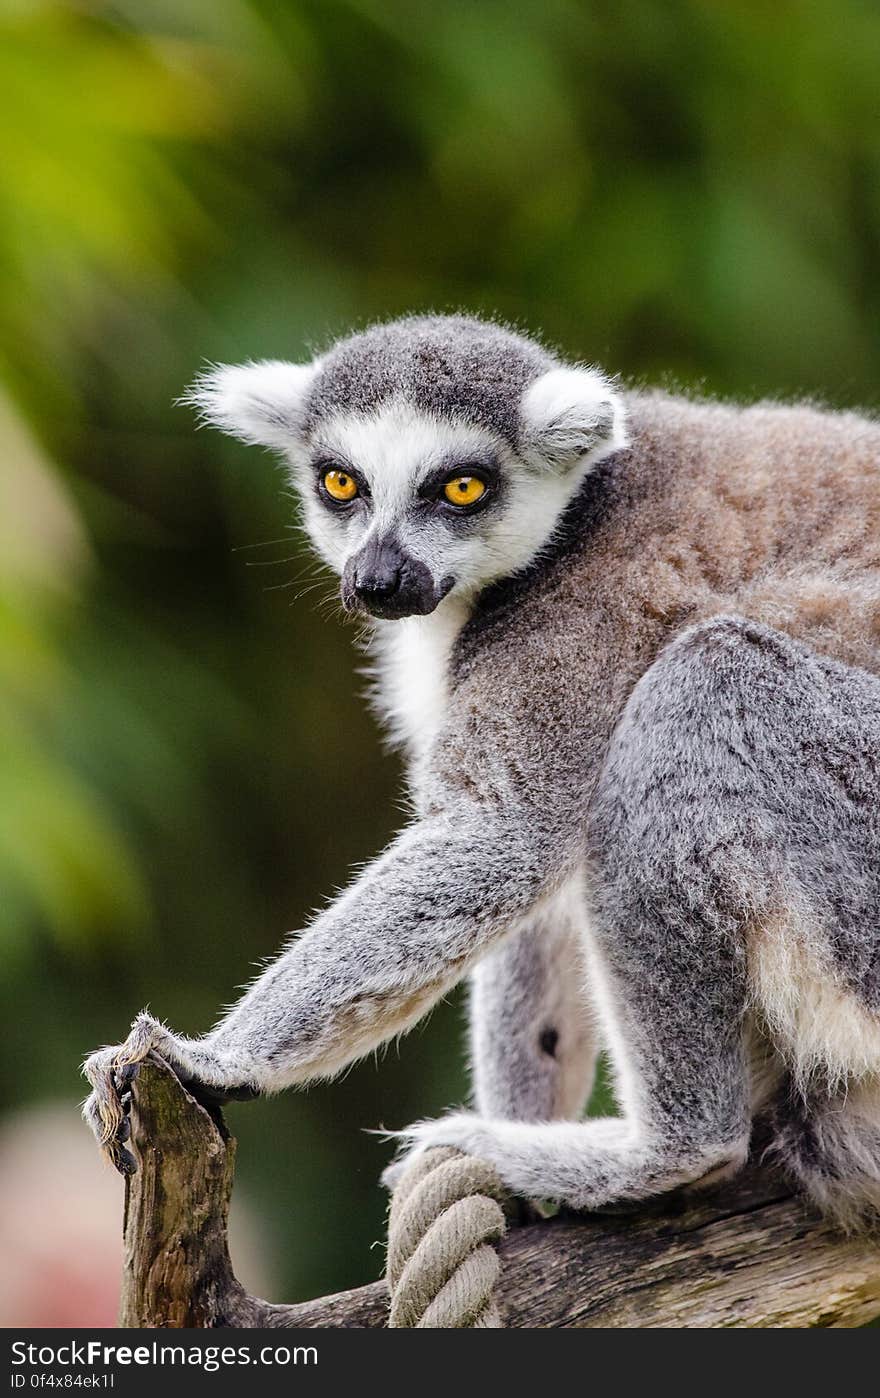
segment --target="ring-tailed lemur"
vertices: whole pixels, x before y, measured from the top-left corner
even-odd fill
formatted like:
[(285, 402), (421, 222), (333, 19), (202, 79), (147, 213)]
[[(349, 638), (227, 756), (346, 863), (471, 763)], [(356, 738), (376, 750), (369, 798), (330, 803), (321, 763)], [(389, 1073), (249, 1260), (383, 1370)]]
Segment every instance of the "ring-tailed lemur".
[[(154, 1049), (199, 1090), (219, 1098), (269, 1092), (330, 1075), (416, 1023), (458, 980), (471, 976), (475, 1111), (417, 1125), (402, 1135), (411, 1150), (448, 1143), (492, 1160), (511, 1191), (586, 1209), (734, 1171), (746, 1158), (755, 1121), (764, 1122), (779, 1156), (822, 1208), (850, 1227), (877, 1215), (880, 1193), (880, 426), (860, 416), (769, 404), (741, 408), (621, 389), (596, 370), (564, 364), (531, 339), (474, 318), (408, 317), (349, 337), (305, 367), (275, 362), (211, 369), (189, 395), (208, 423), (286, 454), (303, 499), (306, 524), (319, 553), (340, 575), (345, 608), (373, 616), (381, 706), (409, 752), (414, 820), (263, 974), (204, 1038), (181, 1038), (144, 1012), (122, 1046), (96, 1052), (84, 1067), (93, 1089), (86, 1115), (118, 1166), (133, 1168), (120, 1094), (146, 1052)], [(580, 1121), (600, 1043), (613, 1062), (620, 1117)]]

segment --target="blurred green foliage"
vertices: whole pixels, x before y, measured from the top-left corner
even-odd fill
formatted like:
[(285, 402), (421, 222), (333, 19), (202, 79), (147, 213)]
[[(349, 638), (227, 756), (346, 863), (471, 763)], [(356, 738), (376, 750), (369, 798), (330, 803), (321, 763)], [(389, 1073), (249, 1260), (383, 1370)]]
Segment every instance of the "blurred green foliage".
[[(204, 433), (172, 402), (205, 358), (301, 357), (344, 328), (411, 309), (466, 307), (523, 322), (572, 354), (625, 374), (741, 394), (815, 393), (836, 402), (877, 405), (880, 223), (880, 9), (868, 0), (725, 0), (479, 0), (115, 0), (5, 0), (0, 21), (0, 926), (5, 1102), (79, 1092), (77, 1058), (100, 1041), (116, 1041), (144, 1002), (182, 1030), (200, 1031), (291, 927), (385, 841), (397, 820), (398, 763), (383, 756), (359, 697), (348, 637), (332, 611), (313, 604), (333, 589), (306, 559), (283, 478), (267, 459)], [(240, 1176), (278, 1238), (285, 1298), (351, 1285), (380, 1272), (383, 1199), (374, 1183), (386, 1150), (358, 1127), (402, 1124), (464, 1096), (459, 1003), (452, 1004), (379, 1066), (362, 1065), (337, 1085), (232, 1112), (241, 1145)]]

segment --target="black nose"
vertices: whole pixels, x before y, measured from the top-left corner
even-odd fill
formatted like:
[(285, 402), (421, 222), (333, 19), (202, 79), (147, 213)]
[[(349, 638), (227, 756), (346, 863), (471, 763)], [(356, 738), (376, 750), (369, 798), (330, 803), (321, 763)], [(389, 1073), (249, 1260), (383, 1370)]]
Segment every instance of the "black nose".
[(398, 562), (380, 558), (375, 560), (369, 565), (357, 570), (354, 581), (354, 590), (358, 598), (365, 603), (390, 599), (398, 592), (401, 582), (401, 569)]
[(361, 552), (350, 559), (345, 568), (342, 581), (342, 598), (347, 611), (361, 610), (381, 619), (391, 620), (415, 614), (426, 615), (434, 609), (449, 587), (437, 588), (427, 566), (407, 553), (393, 534), (370, 540)]

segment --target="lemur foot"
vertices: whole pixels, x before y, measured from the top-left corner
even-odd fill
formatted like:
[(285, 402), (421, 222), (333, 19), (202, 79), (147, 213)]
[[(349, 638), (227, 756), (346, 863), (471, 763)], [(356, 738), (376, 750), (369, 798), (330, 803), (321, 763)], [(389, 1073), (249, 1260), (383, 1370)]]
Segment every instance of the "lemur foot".
[(440, 1146), (455, 1147), (464, 1152), (491, 1161), (498, 1169), (504, 1183), (512, 1188), (500, 1167), (504, 1154), (494, 1129), (494, 1123), (471, 1113), (456, 1113), (439, 1119), (419, 1122), (401, 1131), (386, 1133), (389, 1138), (399, 1142), (399, 1156), (386, 1168), (381, 1177), (382, 1184), (389, 1189), (394, 1189), (407, 1167), (427, 1150)]
[[(171, 1068), (187, 1091), (209, 1109), (230, 1100), (249, 1100), (259, 1095), (259, 1089), (247, 1081), (226, 1083), (220, 1063), (207, 1047), (179, 1038), (146, 1011), (136, 1017), (128, 1037), (122, 1045), (104, 1048), (92, 1054), (83, 1065), (83, 1072), (93, 1089), (83, 1106), (83, 1115), (107, 1159), (125, 1176), (137, 1171), (137, 1160), (126, 1145), (131, 1133), (130, 1120), (132, 1086), (145, 1059), (151, 1055), (160, 1058)], [(209, 1084), (200, 1074), (199, 1068), (215, 1080)]]

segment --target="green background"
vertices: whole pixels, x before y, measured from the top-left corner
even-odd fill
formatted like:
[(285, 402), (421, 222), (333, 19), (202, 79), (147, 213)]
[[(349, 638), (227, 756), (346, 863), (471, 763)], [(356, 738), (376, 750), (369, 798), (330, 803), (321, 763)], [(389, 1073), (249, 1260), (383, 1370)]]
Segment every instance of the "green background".
[[(384, 843), (400, 817), (400, 775), (361, 700), (350, 636), (331, 602), (334, 586), (307, 557), (286, 480), (269, 456), (193, 429), (192, 414), (172, 403), (205, 360), (307, 356), (343, 329), (410, 310), (466, 307), (525, 324), (568, 353), (638, 380), (671, 382), (736, 396), (814, 394), (836, 404), (877, 405), (880, 227), (880, 7), (872, 3), (514, 0), (120, 0), (116, 3), (6, 0), (0, 19), (0, 1008), (4, 1038), (0, 1082), (6, 1106), (81, 1095), (77, 1061), (97, 1043), (118, 1041), (143, 1003), (183, 1032), (201, 1032), (279, 941)], [(384, 1198), (375, 1183), (388, 1149), (360, 1129), (435, 1113), (465, 1097), (462, 1002), (455, 998), (403, 1044), (332, 1085), (229, 1111), (240, 1142), (239, 1181), (268, 1233), (280, 1300), (356, 1285), (380, 1272)]]

